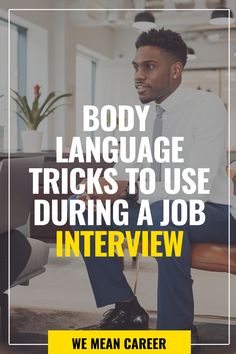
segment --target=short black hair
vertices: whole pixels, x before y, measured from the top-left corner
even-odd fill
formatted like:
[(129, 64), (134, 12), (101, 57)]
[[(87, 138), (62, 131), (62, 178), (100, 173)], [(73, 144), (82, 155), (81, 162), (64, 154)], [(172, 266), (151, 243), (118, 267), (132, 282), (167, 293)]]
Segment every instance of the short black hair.
[(161, 48), (172, 55), (174, 59), (179, 61), (185, 66), (187, 59), (187, 45), (183, 40), (180, 34), (169, 29), (167, 31), (163, 28), (159, 30), (153, 29), (147, 32), (142, 32), (136, 41), (135, 45), (137, 50), (138, 49), (143, 46), (155, 46)]

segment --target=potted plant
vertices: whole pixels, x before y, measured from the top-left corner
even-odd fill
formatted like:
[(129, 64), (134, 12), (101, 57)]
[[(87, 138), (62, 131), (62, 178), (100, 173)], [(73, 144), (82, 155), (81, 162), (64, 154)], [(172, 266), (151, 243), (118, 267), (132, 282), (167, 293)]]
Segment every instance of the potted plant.
[(18, 108), (17, 114), (21, 120), (25, 123), (28, 130), (22, 131), (22, 136), (23, 152), (37, 152), (41, 151), (42, 136), (42, 132), (38, 131), (37, 129), (40, 124), (45, 118), (54, 113), (56, 109), (63, 105), (57, 105), (58, 101), (66, 97), (73, 96), (69, 93), (58, 95), (54, 92), (49, 93), (44, 102), (40, 105), (40, 98), (41, 94), (40, 90), (40, 86), (37, 84), (33, 87), (34, 91), (34, 98), (31, 109), (26, 96), (21, 96), (17, 91), (13, 90), (12, 91), (14, 95), (12, 98), (16, 103)]

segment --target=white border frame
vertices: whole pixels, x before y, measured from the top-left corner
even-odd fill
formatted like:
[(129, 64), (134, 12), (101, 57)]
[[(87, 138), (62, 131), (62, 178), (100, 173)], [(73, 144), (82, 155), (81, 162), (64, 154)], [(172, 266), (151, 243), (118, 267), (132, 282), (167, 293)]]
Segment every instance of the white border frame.
[[(16, 11), (108, 11), (143, 11), (148, 10), (140, 8), (136, 9), (61, 9), (63, 8), (55, 9), (23, 9), (14, 9), (10, 8), (12, 9), (8, 9), (8, 122), (9, 126), (8, 135), (8, 161), (10, 161), (10, 155), (11, 157), (10, 148), (10, 97), (10, 50), (10, 34), (11, 12)], [(230, 177), (228, 177), (228, 246), (228, 343), (206, 343), (192, 344), (193, 347), (194, 345), (201, 346), (230, 346), (231, 342), (230, 333), (231, 301), (231, 296), (230, 292), (231, 288), (230, 269), (231, 256), (230, 255), (230, 186)], [(8, 307), (8, 344), (11, 346), (48, 346), (48, 344), (42, 343), (11, 343), (10, 338), (10, 292), (11, 294), (10, 285), (10, 163), (8, 163), (8, 289), (9, 298)], [(228, 147), (228, 167), (230, 164), (230, 108), (231, 110), (230, 101), (230, 67), (231, 63), (230, 54), (230, 8), (227, 9), (228, 13)], [(162, 9), (162, 11), (171, 11), (169, 12), (178, 11), (212, 11), (216, 10), (220, 11), (221, 9), (195, 9)], [(154, 11), (161, 10), (157, 8), (150, 10)]]

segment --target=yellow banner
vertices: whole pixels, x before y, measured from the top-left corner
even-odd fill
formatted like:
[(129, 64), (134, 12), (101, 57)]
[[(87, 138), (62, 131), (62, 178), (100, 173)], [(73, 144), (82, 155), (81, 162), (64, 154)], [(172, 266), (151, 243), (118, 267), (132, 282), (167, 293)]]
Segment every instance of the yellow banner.
[(76, 354), (95, 353), (104, 353), (107, 351), (111, 351), (122, 354), (130, 351), (132, 354), (141, 352), (146, 354), (155, 352), (169, 354), (191, 354), (191, 338), (190, 331), (180, 331), (138, 330), (135, 331), (131, 330), (116, 330), (112, 331), (108, 330), (93, 330), (61, 331), (48, 331), (48, 354)]

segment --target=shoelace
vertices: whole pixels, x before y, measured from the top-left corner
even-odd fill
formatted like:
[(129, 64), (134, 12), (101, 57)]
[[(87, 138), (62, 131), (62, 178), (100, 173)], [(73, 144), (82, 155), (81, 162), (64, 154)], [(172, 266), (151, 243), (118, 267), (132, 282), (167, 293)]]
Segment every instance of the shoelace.
[(103, 315), (104, 319), (103, 317), (103, 320), (107, 320), (112, 315), (116, 314), (117, 310), (118, 309), (114, 308), (112, 309), (108, 309)]

